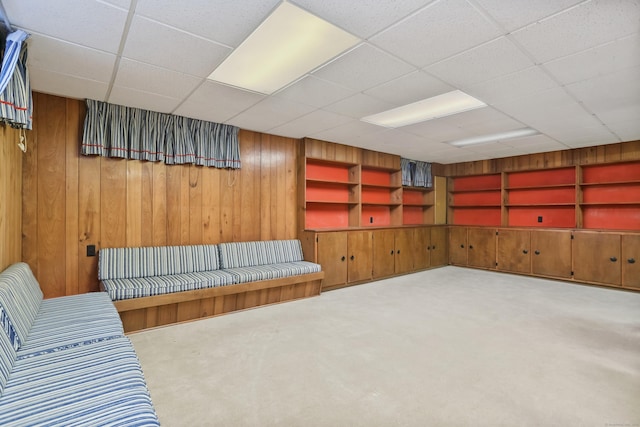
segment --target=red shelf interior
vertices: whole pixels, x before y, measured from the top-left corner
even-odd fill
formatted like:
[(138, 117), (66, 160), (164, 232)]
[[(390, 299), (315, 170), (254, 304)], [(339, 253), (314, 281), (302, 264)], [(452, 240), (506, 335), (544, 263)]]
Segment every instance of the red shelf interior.
[(589, 183), (622, 182), (625, 181), (640, 181), (640, 162), (636, 162), (634, 163), (626, 163), (602, 165), (584, 166), (583, 169), (583, 183)]
[(362, 184), (378, 185), (387, 186), (391, 186), (391, 175), (389, 172), (380, 170), (362, 169), (361, 176), (361, 180)]
[(618, 203), (631, 202), (640, 203), (640, 183), (636, 184), (621, 186), (601, 187), (597, 186), (591, 187), (583, 187), (583, 203)]
[(403, 209), (403, 224), (408, 225), (423, 224), (423, 208), (419, 207), (409, 206), (405, 206)]
[(464, 177), (458, 177), (454, 178), (453, 190), (456, 191), (483, 190), (488, 189), (500, 189), (501, 185), (501, 174), (493, 174), (491, 175), (484, 175)]
[(349, 182), (349, 166), (343, 165), (336, 165), (328, 163), (317, 163), (307, 162), (306, 175), (307, 179), (323, 180), (327, 180)]
[(571, 168), (566, 168), (546, 170), (519, 172), (508, 173), (508, 183), (507, 187), (529, 187), (554, 185), (575, 184), (575, 170), (572, 166)]
[(308, 182), (306, 189), (306, 200), (315, 201), (344, 202), (348, 202), (349, 200), (350, 192), (348, 186), (344, 184), (332, 183)]
[(607, 229), (630, 230), (636, 230), (640, 229), (640, 208), (636, 206), (583, 206), (583, 227), (593, 229)]
[(306, 213), (306, 228), (314, 229), (327, 228), (345, 228), (349, 226), (349, 207), (345, 205), (315, 204), (307, 204)]
[(391, 198), (389, 189), (385, 188), (374, 188), (371, 187), (367, 188), (363, 188), (361, 193), (362, 203), (391, 203)]
[[(362, 206), (361, 222), (362, 226), (382, 226), (391, 225), (391, 215), (390, 208), (386, 206)], [(373, 218), (373, 222), (371, 222), (371, 218)]]
[(472, 206), (501, 205), (501, 192), (498, 190), (494, 191), (475, 193), (459, 193), (453, 194), (453, 206)]
[(413, 191), (405, 189), (403, 191), (403, 203), (410, 204), (423, 204), (423, 193), (418, 191)]
[(453, 224), (458, 225), (472, 225), (495, 226), (501, 226), (501, 209), (499, 208), (477, 208), (453, 209)]
[[(575, 215), (575, 207), (571, 206), (556, 206), (552, 207), (513, 207), (509, 208), (508, 221), (510, 226), (543, 227), (551, 227), (568, 228), (576, 226)], [(538, 217), (542, 217), (542, 222), (538, 222)]]
[(560, 203), (575, 203), (575, 188), (548, 188), (544, 189), (531, 189), (509, 190), (508, 197), (508, 204), (537, 204)]

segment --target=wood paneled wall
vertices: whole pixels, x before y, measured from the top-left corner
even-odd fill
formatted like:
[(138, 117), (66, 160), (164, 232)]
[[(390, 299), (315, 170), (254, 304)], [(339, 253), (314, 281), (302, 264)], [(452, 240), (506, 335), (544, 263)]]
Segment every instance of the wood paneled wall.
[(442, 165), (441, 171), (444, 176), (460, 176), (523, 170), (538, 169), (591, 164), (640, 160), (640, 141), (628, 142), (543, 153), (477, 161)]
[[(19, 141), (19, 131), (3, 125), (0, 129), (0, 272), (11, 264), (21, 261), (21, 252), (22, 248), (21, 235), (22, 213), (21, 195), (22, 189), (22, 160), (23, 154), (17, 145)], [(27, 138), (31, 137), (31, 131), (25, 131)]]
[(161, 163), (83, 156), (79, 154), (85, 110), (83, 101), (34, 93), (34, 144), (25, 159), (23, 167), (23, 226), (22, 259), (31, 266), (47, 298), (98, 290), (97, 257), (86, 257), (87, 246), (106, 247), (124, 247), (213, 243), (270, 239), (296, 238), (296, 156), (299, 140), (245, 131), (239, 132), (242, 168), (236, 171), (188, 165), (167, 166)]

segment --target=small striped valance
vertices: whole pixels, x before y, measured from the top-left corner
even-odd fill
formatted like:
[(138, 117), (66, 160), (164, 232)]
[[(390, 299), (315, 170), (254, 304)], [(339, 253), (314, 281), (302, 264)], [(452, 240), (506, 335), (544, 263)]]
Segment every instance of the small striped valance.
[(162, 161), (168, 164), (192, 164), (222, 168), (233, 168), (238, 170), (241, 166), (237, 127), (168, 114), (128, 107), (87, 99), (87, 111), (85, 119), (82, 147), (82, 154), (152, 161)]
[(402, 182), (403, 186), (425, 187), (429, 188), (433, 186), (431, 167), (431, 163), (401, 158)]

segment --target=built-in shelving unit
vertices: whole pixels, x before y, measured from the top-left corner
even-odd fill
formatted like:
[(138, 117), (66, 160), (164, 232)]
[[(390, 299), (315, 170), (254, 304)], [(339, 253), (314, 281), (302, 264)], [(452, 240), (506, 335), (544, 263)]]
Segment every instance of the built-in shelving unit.
[(448, 185), (449, 189), (449, 197), (448, 202), (450, 223), (458, 225), (501, 225), (501, 211), (502, 207), (501, 196), (501, 174), (490, 174), (486, 175), (480, 175), (451, 178)]

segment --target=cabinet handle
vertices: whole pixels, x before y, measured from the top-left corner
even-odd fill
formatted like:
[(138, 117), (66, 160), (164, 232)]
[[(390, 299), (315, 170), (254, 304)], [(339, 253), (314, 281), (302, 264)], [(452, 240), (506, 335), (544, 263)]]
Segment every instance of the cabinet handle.
[(473, 246), (471, 245), (469, 245), (469, 249), (473, 249)]
[(434, 246), (433, 244), (432, 249), (435, 250), (436, 248), (435, 244)]
[(528, 254), (528, 250), (524, 249), (526, 250), (523, 250), (523, 254)]
[(342, 256), (341, 259), (342, 262), (344, 262), (346, 258), (345, 256)]
[(635, 259), (634, 258), (630, 258), (629, 260), (628, 258), (628, 262), (629, 264), (633, 264), (635, 263)]
[(351, 255), (350, 260), (354, 260), (355, 259), (354, 255)]
[(463, 248), (464, 248), (464, 245), (461, 244), (460, 247)]
[(390, 253), (392, 256), (394, 253), (394, 252), (392, 249)]
[(610, 261), (612, 262), (616, 262), (617, 260), (617, 258), (615, 257), (610, 257)]
[(430, 251), (431, 250), (431, 246), (427, 246), (427, 251)]
[(400, 254), (400, 250), (398, 250), (397, 249), (396, 254)]
[(535, 255), (539, 255), (540, 253), (541, 252), (537, 250), (533, 253), (535, 253)]

